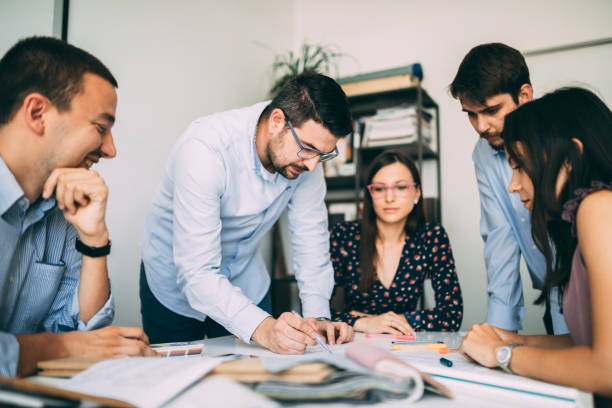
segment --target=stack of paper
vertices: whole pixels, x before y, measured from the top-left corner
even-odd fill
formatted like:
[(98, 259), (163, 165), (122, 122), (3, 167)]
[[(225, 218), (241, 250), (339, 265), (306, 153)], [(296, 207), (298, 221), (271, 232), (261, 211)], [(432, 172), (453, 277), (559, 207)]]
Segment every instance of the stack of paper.
[[(412, 106), (405, 108), (400, 108), (384, 110), (379, 110), (377, 114), (365, 120), (363, 144), (368, 147), (398, 144), (406, 144), (418, 141), (418, 128), (416, 107)], [(431, 144), (432, 136), (431, 114), (423, 110), (421, 117), (421, 130), (424, 142)]]
[(366, 400), (371, 403), (389, 399), (406, 399), (414, 389), (416, 384), (410, 379), (392, 379), (388, 377), (347, 371), (339, 371), (320, 383), (314, 384), (294, 383), (276, 380), (267, 380), (257, 385), (255, 391), (260, 394), (281, 401), (327, 401), (332, 400), (336, 402), (340, 400)]
[(334, 353), (318, 352), (295, 356), (261, 357), (261, 361), (266, 370), (273, 372), (283, 372), (292, 367), (309, 362), (322, 362), (341, 370), (316, 383), (308, 384), (304, 382), (299, 383), (286, 381), (277, 378), (264, 381), (255, 387), (255, 391), (260, 394), (281, 401), (315, 401), (320, 402), (330, 400), (362, 400), (372, 403), (389, 399), (406, 399), (412, 396), (417, 399), (421, 396), (423, 388), (418, 375), (404, 378), (392, 378), (379, 375), (344, 355), (343, 350), (335, 346)]

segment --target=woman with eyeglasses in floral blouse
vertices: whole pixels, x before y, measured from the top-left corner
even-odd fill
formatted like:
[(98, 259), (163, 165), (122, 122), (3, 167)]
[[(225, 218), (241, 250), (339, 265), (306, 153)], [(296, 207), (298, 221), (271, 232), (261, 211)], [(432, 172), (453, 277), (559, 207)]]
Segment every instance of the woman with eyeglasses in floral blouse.
[[(460, 328), (463, 312), (463, 303), (449, 240), (442, 226), (433, 222), (425, 222), (419, 172), (411, 159), (403, 151), (391, 150), (378, 155), (371, 163), (366, 180), (363, 214), (360, 222), (341, 222), (332, 229), (330, 251), (335, 273), (336, 287), (344, 287), (344, 311), (332, 311), (333, 318), (352, 324), (356, 332), (406, 334), (418, 330), (441, 331), (456, 331)], [(418, 301), (423, 294), (423, 286), (426, 278), (430, 278), (435, 295), (435, 307), (423, 310), (416, 310)]]

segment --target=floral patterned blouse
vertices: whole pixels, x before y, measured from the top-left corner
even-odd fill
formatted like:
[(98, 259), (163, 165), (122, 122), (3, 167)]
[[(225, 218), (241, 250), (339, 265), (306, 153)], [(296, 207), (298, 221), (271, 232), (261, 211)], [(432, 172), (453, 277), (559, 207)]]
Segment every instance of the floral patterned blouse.
[[(450, 243), (443, 227), (437, 223), (424, 223), (416, 233), (406, 238), (399, 265), (391, 284), (387, 290), (377, 278), (367, 293), (362, 293), (358, 290), (359, 280), (359, 250), (361, 226), (359, 222), (343, 222), (336, 225), (331, 232), (330, 245), (331, 258), (335, 273), (335, 284), (344, 288), (345, 311), (332, 311), (332, 318), (353, 325), (358, 318), (347, 313), (353, 310), (370, 314), (381, 314), (391, 311), (404, 314), (409, 324), (416, 330), (441, 331), (457, 331), (461, 325), (463, 312), (463, 303)], [(417, 302), (422, 294), (424, 280), (429, 277), (435, 293), (436, 306), (430, 309), (416, 310)]]

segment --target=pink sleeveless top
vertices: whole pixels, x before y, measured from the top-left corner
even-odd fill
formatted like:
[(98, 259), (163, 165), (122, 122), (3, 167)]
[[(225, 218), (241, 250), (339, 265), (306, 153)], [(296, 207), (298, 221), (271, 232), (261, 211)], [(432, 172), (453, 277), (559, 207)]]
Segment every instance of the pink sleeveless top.
[(563, 314), (574, 343), (578, 346), (587, 345), (592, 346), (592, 330), (591, 309), (589, 281), (587, 271), (581, 257), (579, 248), (576, 248), (573, 258), (570, 278), (563, 295)]
[[(589, 280), (587, 270), (578, 247), (575, 250), (572, 262), (570, 278), (563, 295), (563, 314), (570, 333), (576, 345), (592, 345), (592, 321)], [(576, 234), (576, 218), (577, 210), (582, 200), (588, 195), (594, 192), (604, 189), (612, 190), (612, 184), (598, 181), (592, 181), (590, 188), (585, 188), (577, 189), (574, 193), (574, 198), (566, 202), (563, 207), (562, 219), (572, 224), (572, 233)]]

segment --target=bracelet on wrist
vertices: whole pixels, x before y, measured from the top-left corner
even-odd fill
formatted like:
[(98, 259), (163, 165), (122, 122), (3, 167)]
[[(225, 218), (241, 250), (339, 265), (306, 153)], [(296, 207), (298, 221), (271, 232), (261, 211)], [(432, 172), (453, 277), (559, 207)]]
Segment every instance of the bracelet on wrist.
[(75, 249), (82, 254), (93, 258), (106, 256), (110, 253), (111, 247), (111, 241), (109, 240), (107, 244), (101, 247), (92, 247), (85, 244), (77, 237), (75, 244)]

